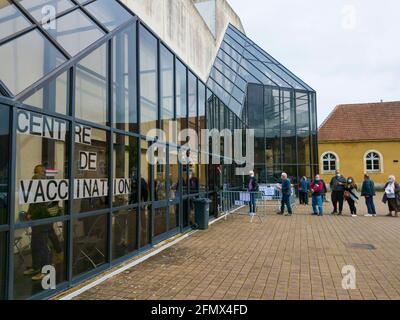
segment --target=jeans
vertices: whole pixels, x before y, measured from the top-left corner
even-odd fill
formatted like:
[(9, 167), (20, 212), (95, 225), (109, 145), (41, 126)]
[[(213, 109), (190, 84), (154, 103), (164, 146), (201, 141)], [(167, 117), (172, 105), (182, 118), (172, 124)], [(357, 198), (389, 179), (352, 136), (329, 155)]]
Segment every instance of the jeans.
[(292, 210), (290, 198), (290, 195), (284, 195), (282, 196), (281, 205), (281, 213), (283, 214), (285, 210), (285, 205), (286, 205), (288, 212), (291, 216), (292, 212)]
[(249, 205), (250, 209), (250, 213), (256, 213), (256, 194), (254, 193), (250, 193), (250, 200)]
[(339, 205), (339, 213), (341, 213), (343, 212), (344, 196), (344, 191), (333, 191), (332, 194), (332, 202), (334, 209), (335, 210), (333, 212), (337, 213), (338, 211), (338, 203)]
[(376, 211), (373, 197), (371, 195), (370, 197), (366, 197), (365, 199), (367, 208), (368, 208), (368, 214), (375, 215), (376, 215)]
[(315, 215), (319, 213), (322, 216), (324, 214), (323, 207), (323, 202), (322, 195), (313, 195), (312, 198), (312, 202), (313, 212)]

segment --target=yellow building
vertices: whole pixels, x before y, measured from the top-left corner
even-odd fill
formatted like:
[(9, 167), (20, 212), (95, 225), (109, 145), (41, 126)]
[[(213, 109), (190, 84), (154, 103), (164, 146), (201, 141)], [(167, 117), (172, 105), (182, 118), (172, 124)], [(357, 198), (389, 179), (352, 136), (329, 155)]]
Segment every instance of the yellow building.
[(321, 126), (319, 130), (319, 156), (321, 177), (328, 183), (335, 173), (335, 169), (340, 169), (342, 174), (347, 177), (352, 176), (358, 184), (362, 183), (364, 174), (368, 173), (377, 186), (385, 185), (389, 175), (395, 175), (400, 182), (400, 102), (383, 103), (355, 104), (337, 106)]

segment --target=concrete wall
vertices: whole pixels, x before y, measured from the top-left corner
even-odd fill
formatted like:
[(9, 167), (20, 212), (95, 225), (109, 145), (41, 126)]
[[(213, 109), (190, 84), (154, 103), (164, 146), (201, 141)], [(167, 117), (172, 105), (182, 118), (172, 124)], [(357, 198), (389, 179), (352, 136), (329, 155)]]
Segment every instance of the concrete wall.
[(220, 0), (216, 1), (216, 36), (215, 38), (194, 5), (194, 0), (124, 0), (122, 1), (163, 40), (186, 64), (190, 66), (195, 73), (206, 83), (210, 70), (228, 24), (231, 23), (244, 32), (241, 20), (225, 0)]

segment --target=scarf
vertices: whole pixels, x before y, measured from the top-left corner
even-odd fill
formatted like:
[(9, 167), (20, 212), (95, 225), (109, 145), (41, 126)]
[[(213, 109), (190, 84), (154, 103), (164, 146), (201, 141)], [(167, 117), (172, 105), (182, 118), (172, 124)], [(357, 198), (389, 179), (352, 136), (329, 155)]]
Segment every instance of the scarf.
[(389, 183), (385, 189), (385, 193), (388, 195), (394, 195), (395, 193), (395, 183), (393, 182), (394, 183)]

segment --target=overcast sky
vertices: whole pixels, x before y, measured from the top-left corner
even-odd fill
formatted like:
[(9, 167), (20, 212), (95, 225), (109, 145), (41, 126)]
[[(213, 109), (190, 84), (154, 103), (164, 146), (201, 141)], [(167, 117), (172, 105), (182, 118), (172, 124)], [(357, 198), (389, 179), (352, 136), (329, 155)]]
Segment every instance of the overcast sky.
[(400, 101), (400, 0), (332, 0), (328, 1), (316, 0), (228, 0), (241, 19), (248, 36), (318, 92), (319, 124), (323, 121), (334, 107), (339, 104), (365, 102)]

